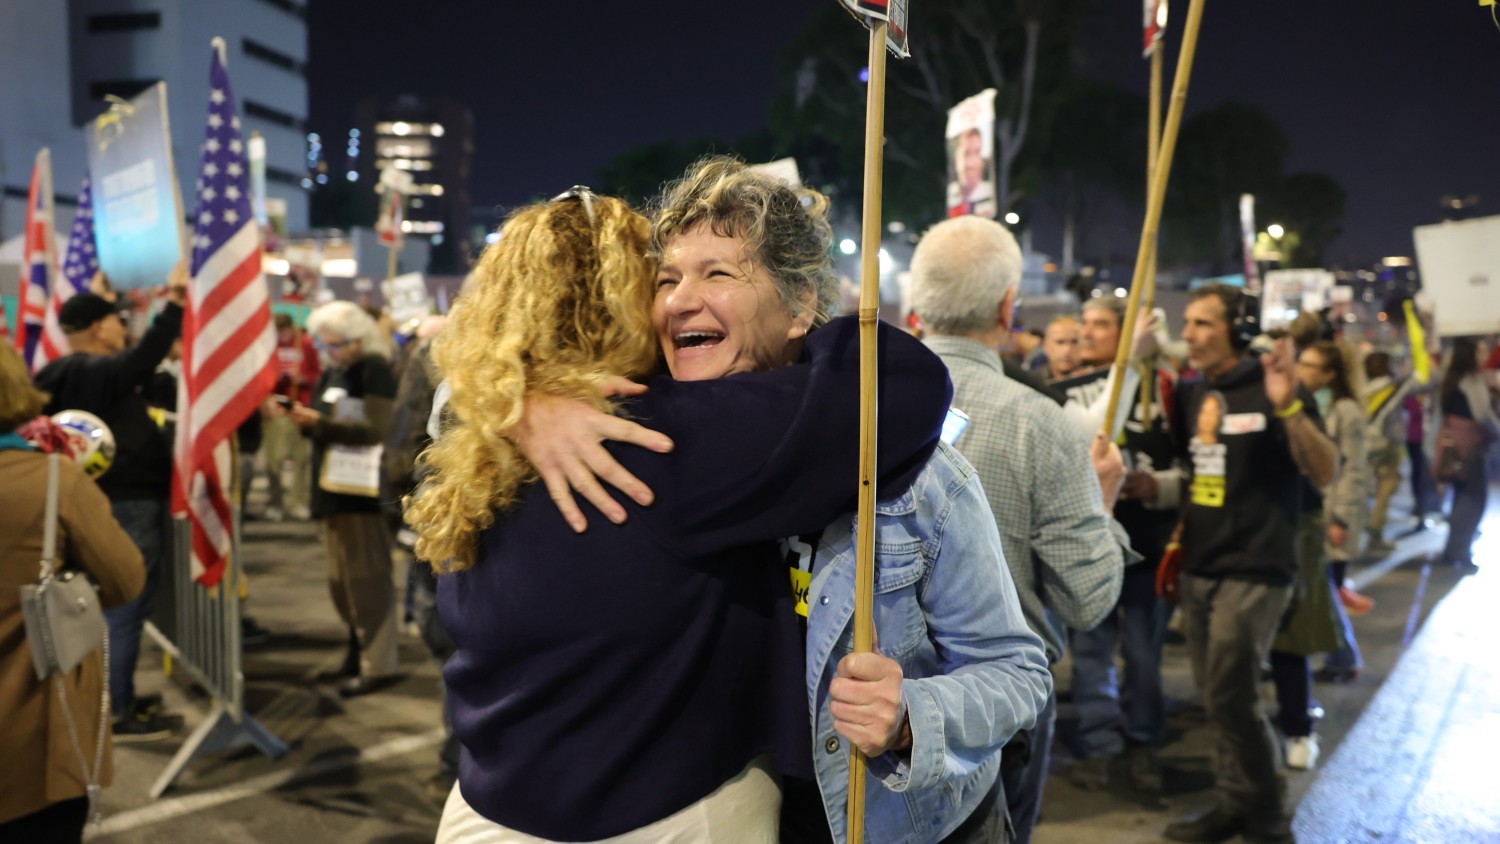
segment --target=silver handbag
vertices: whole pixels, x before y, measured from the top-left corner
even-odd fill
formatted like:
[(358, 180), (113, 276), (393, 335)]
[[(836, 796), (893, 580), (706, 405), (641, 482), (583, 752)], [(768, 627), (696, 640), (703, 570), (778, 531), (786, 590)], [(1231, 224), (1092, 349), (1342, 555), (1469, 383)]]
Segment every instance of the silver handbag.
[[(59, 486), (58, 468), (59, 454), (48, 455), (49, 466), (42, 555), (38, 583), (20, 586), (24, 625), (38, 679), (44, 681), (50, 676), (63, 703), (61, 707), (70, 739), (86, 779), (91, 821), (97, 824), (101, 818), (97, 800), (100, 790), (98, 779), (102, 769), (104, 743), (109, 727), (108, 660), (108, 636), (102, 609), (95, 591), (87, 578), (76, 572), (55, 573)], [(63, 678), (73, 673), (84, 659), (100, 650), (103, 669), (99, 727), (92, 770), (86, 763), (71, 710), (67, 703), (67, 689)]]

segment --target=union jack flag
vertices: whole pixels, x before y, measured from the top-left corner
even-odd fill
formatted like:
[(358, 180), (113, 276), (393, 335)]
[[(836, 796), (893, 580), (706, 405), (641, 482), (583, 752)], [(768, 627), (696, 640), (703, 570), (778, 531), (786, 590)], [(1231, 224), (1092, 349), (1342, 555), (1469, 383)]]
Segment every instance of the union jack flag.
[(33, 371), (38, 371), (51, 361), (69, 353), (71, 349), (59, 322), (61, 305), (77, 293), (87, 291), (90, 280), (99, 268), (95, 245), (90, 179), (85, 175), (79, 196), (79, 200), (62, 269), (62, 280), (51, 288), (39, 343), (35, 349), (32, 365)]
[(15, 345), (25, 361), (35, 369), (36, 354), (42, 338), (49, 294), (53, 287), (56, 264), (56, 245), (53, 227), (54, 211), (50, 157), (50, 151), (45, 148), (38, 152), (30, 182), (24, 235), (23, 264), (25, 268), (19, 296)]
[(210, 93), (193, 229), (191, 272), (183, 330), (182, 373), (179, 384), (173, 499), (173, 514), (185, 514), (191, 526), (192, 577), (205, 586), (217, 585), (230, 558), (232, 542), (232, 511), (228, 493), (232, 476), (229, 437), (272, 391), (277, 375), (276, 339), (271, 319), (268, 287), (261, 271), (261, 233), (251, 212), (247, 157), (225, 64), (223, 39), (215, 39), (211, 58)]

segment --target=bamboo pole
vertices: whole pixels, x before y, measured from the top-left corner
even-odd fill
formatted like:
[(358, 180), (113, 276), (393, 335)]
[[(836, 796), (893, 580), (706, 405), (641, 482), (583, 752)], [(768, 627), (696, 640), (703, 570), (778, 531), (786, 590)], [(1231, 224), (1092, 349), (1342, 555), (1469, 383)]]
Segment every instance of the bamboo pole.
[[(859, 309), (860, 353), (860, 460), (857, 514), (855, 598), (853, 621), (853, 652), (872, 652), (874, 641), (873, 623), (876, 447), (877, 429), (877, 337), (879, 313), (879, 258), (881, 226), (887, 21), (873, 21), (870, 29), (862, 221), (861, 287)], [(851, 743), (846, 825), (848, 842), (863, 842), (863, 830), (867, 761), (860, 749)]]
[[(1158, 42), (1152, 52), (1150, 67), (1150, 90), (1149, 107), (1147, 181), (1148, 191), (1153, 183), (1161, 141), (1161, 93), (1165, 45)], [(1139, 420), (1144, 425), (1149, 424), (1155, 384), (1155, 361), (1143, 363), (1140, 390), (1140, 407)], [(1149, 273), (1144, 294), (1145, 309), (1149, 314), (1155, 306), (1159, 241), (1158, 236), (1150, 243)]]
[(1158, 234), (1164, 199), (1187, 95), (1204, 7), (1206, 0), (1191, 0), (1175, 75), (1173, 91), (1151, 186), (1148, 192), (1148, 204), (1124, 322), (1121, 329), (1115, 364), (1116, 376), (1113, 380), (1103, 427), (1107, 434), (1111, 431), (1122, 393), (1124, 368), (1128, 362), (1130, 348), (1146, 278), (1151, 250)]

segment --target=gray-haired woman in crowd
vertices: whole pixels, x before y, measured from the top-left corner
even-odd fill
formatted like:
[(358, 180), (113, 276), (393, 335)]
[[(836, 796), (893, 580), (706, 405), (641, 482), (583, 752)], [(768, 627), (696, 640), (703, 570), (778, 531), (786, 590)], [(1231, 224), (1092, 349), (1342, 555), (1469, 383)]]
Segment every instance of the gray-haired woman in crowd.
[(373, 318), (352, 302), (334, 301), (315, 309), (308, 318), (307, 328), (323, 358), (324, 369), (313, 391), (311, 406), (297, 405), (286, 412), (312, 441), (311, 515), (319, 520), (328, 560), (330, 593), (338, 613), (349, 627), (349, 647), (344, 664), (333, 675), (345, 678), (338, 691), (345, 697), (367, 693), (393, 679), (398, 666), (397, 636), (390, 536), (379, 505), (379, 454), (373, 447), (381, 444), (388, 430), (397, 383), (390, 364), (391, 349)]

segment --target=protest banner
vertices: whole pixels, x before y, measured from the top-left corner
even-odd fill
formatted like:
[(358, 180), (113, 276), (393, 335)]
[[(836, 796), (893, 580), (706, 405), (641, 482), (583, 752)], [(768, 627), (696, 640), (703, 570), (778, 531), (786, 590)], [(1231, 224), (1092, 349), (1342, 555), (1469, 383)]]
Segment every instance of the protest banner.
[(962, 101), (949, 110), (945, 134), (948, 163), (947, 217), (972, 215), (995, 218), (998, 210), (996, 195), (994, 156), (995, 89), (989, 88)]
[(1318, 312), (1328, 306), (1335, 281), (1333, 273), (1316, 269), (1271, 270), (1265, 274), (1263, 282), (1261, 325), (1263, 330), (1287, 327), (1301, 311)]
[(187, 253), (182, 199), (176, 177), (168, 119), (166, 83), (158, 83), (128, 102), (121, 100), (89, 124), (86, 131), (89, 170), (93, 177), (95, 212), (95, 234), (100, 265), (116, 289), (162, 286), (174, 265)]
[(1483, 218), (1418, 227), (1413, 231), (1423, 291), (1431, 297), (1435, 322), (1435, 333), (1440, 337), (1448, 337), (1483, 334), (1500, 331), (1500, 215)]

